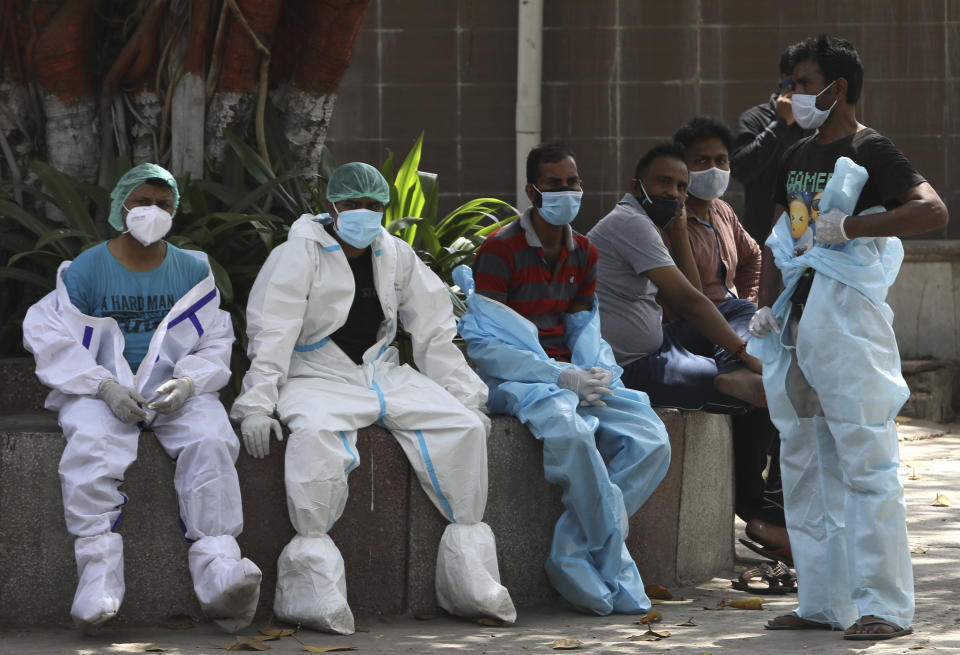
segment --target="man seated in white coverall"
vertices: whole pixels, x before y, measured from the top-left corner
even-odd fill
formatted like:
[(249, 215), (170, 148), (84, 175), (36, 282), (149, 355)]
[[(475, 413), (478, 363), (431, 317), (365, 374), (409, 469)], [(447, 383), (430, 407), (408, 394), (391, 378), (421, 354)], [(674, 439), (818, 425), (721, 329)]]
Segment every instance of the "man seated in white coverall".
[[(357, 429), (377, 423), (390, 430), (401, 445), (427, 496), (450, 522), (441, 539), (436, 572), (436, 591), (441, 608), (464, 617), (488, 616), (512, 623), (517, 616), (506, 588), (500, 585), (493, 532), (482, 520), (487, 496), (486, 439), (490, 423), (484, 412), (488, 390), (452, 342), (456, 328), (448, 289), (406, 243), (381, 228), (382, 211), (390, 200), (389, 184), (373, 166), (353, 162), (334, 170), (326, 192), (328, 215), (303, 215), (292, 225), (287, 242), (272, 251), (252, 288), (247, 307), (250, 367), (230, 415), (239, 421), (246, 448), (255, 458), (267, 455), (270, 434), (283, 438), (275, 413), (292, 430), (285, 457), (285, 477), (289, 515), (297, 534), (280, 554), (274, 611), (280, 619), (319, 630), (345, 634), (354, 632), (354, 620), (347, 599), (342, 556), (327, 533), (342, 513), (348, 496), (347, 474), (358, 466)], [(393, 343), (400, 323), (411, 336), (413, 357), (419, 372), (399, 362)]]
[(154, 164), (140, 164), (124, 174), (111, 195), (110, 225), (122, 234), (59, 266), (55, 289), (28, 310), (23, 326), (25, 347), (35, 355), (38, 378), (52, 390), (45, 407), (59, 412), (59, 422), (67, 441), (59, 467), (67, 528), (74, 536), (79, 582), (70, 614), (81, 629), (97, 625), (117, 615), (124, 593), (124, 566), (121, 536), (115, 532), (127, 497), (118, 489), (130, 464), (135, 460), (141, 428), (151, 429), (169, 456), (176, 460), (175, 485), (185, 537), (190, 542), (189, 567), (198, 599), (206, 614), (229, 632), (240, 630), (251, 622), (259, 599), (260, 570), (241, 554), (235, 538), (243, 528), (240, 491), (235, 465), (240, 445), (216, 392), (230, 379), (229, 362), (234, 335), (229, 314), (219, 309), (219, 295), (204, 253), (180, 250), (162, 239), (170, 228), (180, 195), (172, 174)]

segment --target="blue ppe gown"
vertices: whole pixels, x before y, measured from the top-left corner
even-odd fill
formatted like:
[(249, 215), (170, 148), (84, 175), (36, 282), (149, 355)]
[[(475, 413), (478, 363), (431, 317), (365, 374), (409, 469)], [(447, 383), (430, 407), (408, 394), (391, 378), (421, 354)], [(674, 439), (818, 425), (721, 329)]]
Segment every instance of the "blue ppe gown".
[[(557, 591), (578, 610), (599, 614), (648, 612), (651, 607), (638, 570), (626, 547), (629, 519), (644, 503), (666, 474), (671, 452), (665, 426), (652, 409), (645, 393), (625, 388), (619, 379), (622, 371), (616, 364), (611, 348), (601, 339), (598, 309), (568, 315), (565, 320), (566, 343), (571, 350), (571, 364), (551, 359), (541, 347), (535, 325), (508, 306), (475, 293), (471, 269), (462, 265), (454, 271), (454, 279), (466, 295), (467, 311), (457, 326), (480, 375), (490, 388), (488, 412), (517, 416), (543, 444), (545, 478), (562, 487), (564, 510), (557, 523), (545, 571)], [(612, 395), (603, 397), (607, 407), (579, 406), (578, 395), (555, 384), (560, 371), (572, 366), (605, 368), (613, 374)]]
[[(897, 474), (899, 461), (895, 416), (909, 395), (892, 326), (892, 311), (884, 299), (903, 262), (903, 246), (895, 237), (857, 238), (833, 245), (818, 244), (795, 258), (789, 218), (785, 212), (766, 241), (782, 274), (785, 289), (772, 308), (782, 329), (749, 342), (748, 351), (763, 361), (763, 378), (770, 415), (781, 436), (781, 461), (786, 520), (799, 582), (797, 616), (845, 630), (863, 615), (875, 615), (905, 628), (911, 624), (914, 610), (913, 579), (907, 537), (903, 488)], [(844, 157), (839, 159), (820, 201), (820, 212), (836, 208), (852, 214), (867, 175), (866, 170)], [(808, 267), (817, 271), (801, 316), (792, 311), (791, 297), (802, 274)], [(862, 213), (875, 213), (883, 208), (872, 208)]]

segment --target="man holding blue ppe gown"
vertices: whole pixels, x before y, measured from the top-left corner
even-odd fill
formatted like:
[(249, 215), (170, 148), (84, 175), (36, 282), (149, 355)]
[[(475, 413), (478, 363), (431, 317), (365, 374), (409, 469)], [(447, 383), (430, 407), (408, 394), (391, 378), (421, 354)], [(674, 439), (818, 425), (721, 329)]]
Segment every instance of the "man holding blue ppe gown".
[[(436, 570), (436, 589), (439, 605), (451, 613), (468, 617), (486, 616), (512, 623), (517, 616), (507, 589), (500, 584), (494, 535), (482, 520), (487, 498), (487, 435), (490, 423), (483, 411), (488, 391), (454, 343), (455, 323), (448, 286), (421, 261), (411, 247), (380, 226), (384, 208), (390, 201), (390, 187), (378, 170), (357, 161), (338, 167), (331, 176), (326, 191), (328, 214), (301, 216), (291, 227), (288, 240), (269, 255), (251, 291), (247, 308), (250, 367), (230, 415), (239, 421), (247, 450), (260, 459), (268, 453), (271, 434), (283, 438), (276, 416), (292, 430), (284, 458), (287, 507), (296, 534), (280, 555), (274, 611), (280, 619), (314, 629), (344, 634), (354, 633), (354, 618), (347, 601), (343, 558), (328, 533), (344, 510), (348, 494), (347, 476), (359, 465), (356, 430), (376, 423), (388, 429), (401, 445), (427, 496), (450, 523), (441, 537)], [(391, 345), (401, 324), (410, 336), (416, 369), (399, 362), (397, 349)]]
[(602, 340), (595, 296), (597, 252), (587, 238), (574, 232), (569, 225), (579, 210), (582, 188), (574, 157), (562, 144), (548, 144), (532, 150), (527, 157), (527, 195), (533, 204), (514, 222), (490, 236), (480, 248), (471, 278), (469, 269), (458, 267), (454, 279), (467, 294), (467, 311), (459, 326), (470, 356), (490, 388), (489, 411), (517, 416), (543, 444), (545, 477), (562, 488), (565, 510), (558, 521), (546, 567), (551, 584), (577, 609), (598, 614), (647, 612), (651, 606), (636, 566), (625, 545), (629, 520), (661, 481), (669, 465), (670, 449), (665, 427), (651, 408), (646, 393), (626, 389), (619, 380), (621, 372), (608, 345)]
[[(855, 106), (861, 92), (863, 71), (858, 53), (849, 41), (821, 35), (797, 44), (794, 53), (793, 115), (803, 129), (820, 129), (785, 152), (777, 179), (775, 223), (764, 257), (759, 310), (752, 321), (748, 350), (763, 362), (764, 383), (770, 415), (781, 434), (781, 462), (786, 521), (799, 582), (798, 608), (792, 613), (769, 621), (768, 630), (841, 629), (848, 640), (888, 639), (910, 633), (914, 610), (913, 579), (907, 537), (903, 488), (897, 476), (899, 462), (895, 416), (910, 393), (900, 373), (900, 361), (886, 295), (899, 270), (904, 250), (897, 236), (921, 233), (944, 227), (948, 212), (935, 192), (891, 141), (855, 120)], [(770, 307), (781, 278), (786, 289)]]
[(53, 389), (45, 406), (58, 412), (66, 443), (59, 467), (67, 528), (74, 536), (79, 582), (71, 611), (74, 621), (86, 630), (116, 616), (125, 592), (122, 538), (116, 531), (127, 498), (119, 489), (128, 466), (136, 459), (141, 429), (151, 429), (167, 454), (177, 462), (174, 480), (185, 538), (190, 541), (189, 568), (198, 600), (206, 614), (227, 631), (235, 632), (251, 623), (258, 603), (261, 571), (241, 554), (236, 539), (243, 527), (240, 490), (235, 465), (240, 445), (217, 393), (231, 378), (229, 365), (234, 335), (230, 316), (219, 308), (219, 295), (205, 254), (181, 250), (164, 240), (180, 200), (176, 181), (167, 170), (148, 162), (132, 168), (118, 182), (111, 195), (110, 225), (121, 234), (60, 265), (55, 290), (29, 309), (24, 322), (24, 344), (35, 356), (39, 380)]

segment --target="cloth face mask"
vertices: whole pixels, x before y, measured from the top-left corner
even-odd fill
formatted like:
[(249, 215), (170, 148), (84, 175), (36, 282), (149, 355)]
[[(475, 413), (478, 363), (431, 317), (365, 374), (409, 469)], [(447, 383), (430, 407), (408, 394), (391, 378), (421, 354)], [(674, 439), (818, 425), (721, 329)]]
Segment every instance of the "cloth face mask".
[(834, 82), (833, 81), (818, 94), (794, 94), (791, 98), (794, 118), (798, 125), (804, 129), (815, 129), (820, 127), (827, 119), (837, 101), (836, 99), (827, 110), (821, 110), (816, 107), (816, 98), (832, 86)]
[(160, 241), (170, 230), (172, 226), (172, 218), (171, 214), (155, 205), (148, 206), (138, 206), (128, 210), (126, 217), (127, 232), (145, 247)]
[(540, 197), (541, 202), (538, 210), (541, 216), (550, 224), (560, 226), (569, 224), (577, 215), (580, 208), (583, 192), (569, 189), (542, 192), (534, 187)]
[(730, 171), (714, 167), (704, 171), (691, 171), (689, 174), (689, 184), (687, 190), (688, 193), (703, 200), (711, 201), (721, 196), (726, 190), (728, 186), (730, 175)]
[(670, 197), (651, 197), (640, 182), (640, 187), (645, 197), (640, 203), (647, 215), (657, 226), (662, 228), (680, 213), (680, 205), (678, 200)]
[(345, 242), (358, 249), (364, 249), (373, 243), (380, 231), (383, 212), (377, 212), (366, 209), (355, 209), (337, 213), (335, 226), (336, 232)]

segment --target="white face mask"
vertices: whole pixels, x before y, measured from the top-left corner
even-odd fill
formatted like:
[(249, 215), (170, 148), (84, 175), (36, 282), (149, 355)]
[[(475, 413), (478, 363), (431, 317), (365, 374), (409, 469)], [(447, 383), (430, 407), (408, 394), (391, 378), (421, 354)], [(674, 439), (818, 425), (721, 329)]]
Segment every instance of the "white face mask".
[(127, 231), (139, 242), (146, 247), (160, 241), (170, 230), (172, 226), (172, 218), (171, 214), (155, 205), (148, 206), (138, 206), (128, 210), (126, 217), (126, 223)]
[(729, 183), (730, 171), (714, 167), (704, 171), (690, 171), (687, 192), (692, 195), (703, 200), (711, 201), (721, 196), (726, 190)]
[(837, 101), (836, 99), (827, 110), (821, 110), (816, 107), (816, 100), (819, 95), (823, 93), (832, 86), (834, 82), (832, 82), (818, 94), (793, 94), (791, 98), (793, 115), (795, 120), (800, 127), (804, 129), (817, 129), (826, 121)]

